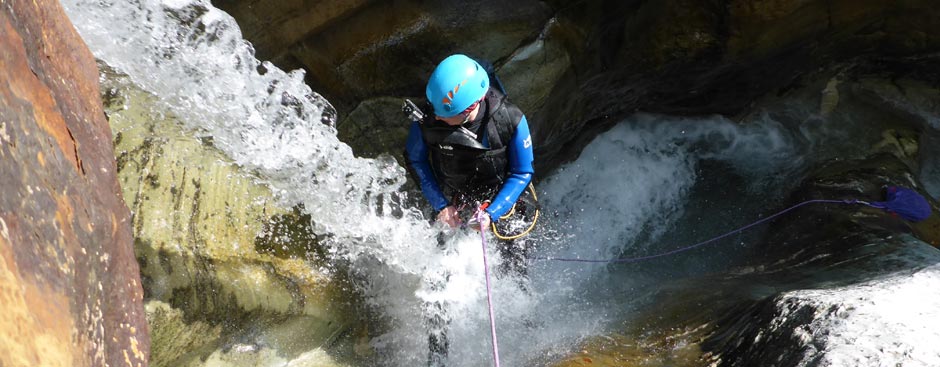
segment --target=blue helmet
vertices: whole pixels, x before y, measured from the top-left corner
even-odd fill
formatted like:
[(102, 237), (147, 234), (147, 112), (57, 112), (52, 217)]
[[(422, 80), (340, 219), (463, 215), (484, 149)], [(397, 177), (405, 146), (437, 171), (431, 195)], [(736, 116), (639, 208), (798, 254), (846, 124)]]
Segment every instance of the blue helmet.
[(489, 76), (483, 67), (471, 58), (461, 54), (455, 54), (444, 59), (436, 68), (429, 79), (426, 91), (426, 96), (431, 103), (437, 116), (444, 117), (452, 117), (462, 112), (485, 95), (489, 87)]

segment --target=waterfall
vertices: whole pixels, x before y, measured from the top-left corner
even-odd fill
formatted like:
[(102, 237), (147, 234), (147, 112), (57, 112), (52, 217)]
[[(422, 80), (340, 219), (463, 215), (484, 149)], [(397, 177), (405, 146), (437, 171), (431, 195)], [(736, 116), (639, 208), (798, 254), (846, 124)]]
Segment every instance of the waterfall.
[[(391, 158), (367, 159), (354, 157), (350, 148), (336, 138), (330, 103), (303, 83), (303, 71), (284, 72), (270, 63), (258, 61), (232, 18), (204, 1), (71, 1), (63, 5), (97, 58), (131, 78), (134, 83), (158, 97), (160, 107), (176, 113), (194, 135), (204, 136), (241, 166), (262, 178), (287, 205), (304, 204), (320, 232), (332, 234), (333, 255), (344, 258), (369, 279), (362, 285), (370, 303), (390, 319), (393, 329), (370, 342), (393, 365), (420, 364), (427, 358), (427, 315), (440, 312), (430, 305), (445, 304), (452, 361), (472, 361), (490, 358), (481, 251), (478, 237), (470, 233), (446, 231), (445, 250), (438, 248), (439, 227), (432, 227), (417, 209), (399, 206), (404, 172)], [(542, 191), (547, 211), (554, 212), (557, 219), (546, 219), (549, 234), (537, 239), (544, 251), (589, 257), (616, 257), (647, 228), (654, 228), (647, 238), (658, 237), (677, 216), (695, 178), (696, 158), (681, 140), (700, 145), (710, 139), (719, 139), (728, 157), (746, 155), (767, 142), (749, 147), (732, 122), (716, 121), (720, 128), (704, 127), (709, 121), (693, 121), (658, 129), (657, 117), (644, 116), (645, 123), (625, 124), (603, 136), (575, 162), (547, 180)], [(601, 265), (578, 270), (562, 264), (534, 264), (532, 293), (522, 293), (513, 279), (496, 279), (494, 291), (500, 339), (507, 364), (519, 364), (549, 350), (566, 351), (578, 338), (600, 332), (612, 318), (606, 304), (583, 298), (583, 289), (591, 278), (605, 271)], [(781, 139), (780, 134), (754, 134), (765, 139)], [(774, 140), (771, 145), (786, 146)]]
[[(424, 365), (427, 357), (428, 318), (449, 318), (450, 366), (478, 366), (491, 358), (482, 257), (478, 233), (432, 226), (419, 209), (406, 206), (407, 194), (401, 190), (406, 174), (390, 156), (370, 159), (355, 157), (350, 147), (336, 138), (335, 114), (329, 102), (305, 84), (303, 70), (284, 72), (271, 63), (257, 60), (233, 19), (204, 0), (65, 0), (64, 7), (96, 57), (157, 97), (160, 108), (175, 112), (192, 134), (207, 138), (237, 164), (261, 178), (287, 206), (301, 204), (313, 219), (318, 233), (328, 233), (331, 255), (348, 263), (367, 280), (360, 284), (369, 304), (380, 312), (390, 328), (369, 341), (386, 366)], [(687, 119), (638, 113), (597, 137), (577, 158), (543, 179), (538, 188), (545, 213), (541, 231), (530, 240), (539, 255), (599, 259), (664, 252), (703, 236), (707, 229), (729, 229), (765, 209), (761, 204), (776, 202), (809, 161), (811, 147), (827, 145), (794, 131), (817, 132), (828, 127), (812, 122), (795, 128), (763, 115), (744, 125), (719, 117)], [(503, 365), (523, 365), (531, 361), (549, 361), (566, 354), (583, 338), (614, 330), (634, 303), (632, 291), (660, 279), (700, 270), (707, 264), (733, 257), (739, 248), (698, 251), (664, 269), (661, 263), (624, 267), (535, 261), (531, 264), (528, 290), (520, 289), (517, 278), (496, 277), (493, 292)], [(739, 187), (711, 190), (702, 187), (729, 177), (744, 183)], [(727, 197), (711, 198), (702, 192), (730, 193)], [(734, 215), (710, 216), (715, 207)], [(491, 249), (489, 257), (499, 263), (498, 253)]]

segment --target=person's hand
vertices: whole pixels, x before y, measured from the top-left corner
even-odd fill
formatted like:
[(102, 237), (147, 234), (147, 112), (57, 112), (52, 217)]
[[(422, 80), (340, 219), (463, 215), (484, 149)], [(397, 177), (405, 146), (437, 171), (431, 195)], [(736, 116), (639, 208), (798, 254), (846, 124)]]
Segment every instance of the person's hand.
[(459, 218), (457, 209), (452, 205), (446, 207), (439, 212), (437, 216), (437, 221), (447, 224), (450, 228), (456, 228), (460, 226), (461, 222), (460, 218)]
[(470, 223), (470, 227), (479, 232), (482, 228), (488, 228), (491, 222), (491, 219), (489, 213), (485, 211), (489, 203), (487, 202), (478, 209)]

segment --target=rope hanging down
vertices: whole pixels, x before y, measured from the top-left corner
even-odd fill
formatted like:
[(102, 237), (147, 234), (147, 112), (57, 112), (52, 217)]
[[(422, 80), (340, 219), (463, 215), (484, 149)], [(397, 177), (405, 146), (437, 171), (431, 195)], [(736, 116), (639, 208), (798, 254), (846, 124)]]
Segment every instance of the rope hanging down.
[(815, 199), (802, 202), (785, 209), (772, 215), (732, 231), (698, 243), (662, 253), (653, 255), (629, 258), (605, 259), (591, 259), (548, 257), (533, 257), (532, 260), (540, 260), (593, 263), (627, 263), (643, 261), (667, 256), (694, 249), (746, 230), (750, 228), (766, 222), (805, 205), (815, 203), (860, 204), (884, 210), (892, 214), (913, 222), (917, 222), (928, 218), (932, 213), (932, 209), (924, 197), (912, 190), (894, 186), (886, 188), (887, 201), (881, 202), (868, 202), (854, 199), (838, 200)]
[[(483, 261), (485, 277), (485, 282), (487, 294), (487, 301), (489, 312), (493, 354), (496, 367), (500, 367), (496, 329), (494, 311), (492, 303), (491, 289), (489, 271), (487, 256), (487, 250), (486, 231), (481, 228), (480, 230), (483, 255)], [(481, 223), (485, 220), (484, 216), (488, 215), (482, 208), (475, 213), (477, 221)]]

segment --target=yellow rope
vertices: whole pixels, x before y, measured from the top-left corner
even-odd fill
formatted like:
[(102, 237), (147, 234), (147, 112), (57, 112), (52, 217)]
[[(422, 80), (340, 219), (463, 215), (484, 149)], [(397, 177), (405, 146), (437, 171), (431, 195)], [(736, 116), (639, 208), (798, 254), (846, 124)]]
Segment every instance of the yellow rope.
[[(507, 236), (501, 235), (498, 231), (495, 223), (491, 223), (491, 227), (494, 234), (499, 240), (514, 240), (529, 234), (534, 228), (537, 222), (540, 212), (538, 205), (537, 206), (538, 200), (534, 186), (531, 182), (528, 187), (536, 204), (535, 209), (535, 213), (532, 222), (526, 230), (519, 234), (514, 236)], [(508, 213), (500, 217), (500, 221), (509, 218), (515, 211), (516, 204), (514, 204)]]

